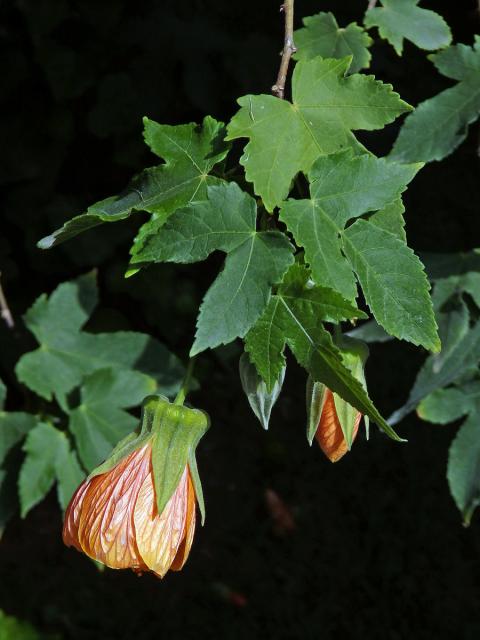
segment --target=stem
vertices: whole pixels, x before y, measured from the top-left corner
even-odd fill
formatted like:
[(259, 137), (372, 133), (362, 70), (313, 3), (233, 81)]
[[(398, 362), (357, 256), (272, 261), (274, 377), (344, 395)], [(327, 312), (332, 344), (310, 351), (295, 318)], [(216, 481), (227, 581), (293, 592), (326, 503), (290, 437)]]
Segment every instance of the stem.
[[(13, 329), (15, 325), (12, 314), (11, 313), (5, 296), (3, 290), (2, 286), (0, 281), (0, 314), (2, 318), (3, 318), (9, 329)], [(0, 279), (1, 277), (1, 271), (0, 273)]]
[(367, 10), (373, 9), (376, 5), (377, 4), (377, 0), (369, 0), (367, 8)]
[(293, 30), (294, 32), (294, 0), (285, 0), (280, 9), (285, 15), (285, 36), (281, 62), (276, 82), (272, 88), (272, 93), (280, 99), (284, 99), (285, 86), (290, 60), (293, 53), (297, 50), (294, 43)]
[(183, 405), (190, 387), (192, 377), (195, 364), (196, 356), (190, 358), (184, 378), (180, 389), (178, 392), (174, 402), (175, 405)]

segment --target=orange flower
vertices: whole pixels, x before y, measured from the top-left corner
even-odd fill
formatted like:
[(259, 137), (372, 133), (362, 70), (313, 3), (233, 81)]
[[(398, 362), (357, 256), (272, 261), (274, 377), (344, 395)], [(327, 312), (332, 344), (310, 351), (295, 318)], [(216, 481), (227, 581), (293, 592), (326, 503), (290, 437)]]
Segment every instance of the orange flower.
[(136, 572), (151, 571), (161, 578), (170, 570), (177, 571), (182, 568), (188, 557), (194, 535), (196, 515), (196, 495), (188, 463), (176, 488), (162, 512), (158, 513), (152, 466), (152, 445), (150, 439), (146, 444), (130, 453), (109, 470), (84, 481), (76, 491), (66, 511), (63, 532), (63, 540), (67, 546), (73, 546), (90, 557), (114, 569), (130, 568)]
[[(331, 390), (326, 388), (320, 417), (315, 435), (317, 441), (322, 450), (331, 462), (335, 462), (342, 458), (348, 450), (348, 445), (343, 432), (338, 414), (335, 397)], [(349, 405), (343, 400), (337, 396), (337, 401), (348, 413), (347, 419), (353, 427), (352, 432), (352, 443), (357, 434), (362, 414)]]

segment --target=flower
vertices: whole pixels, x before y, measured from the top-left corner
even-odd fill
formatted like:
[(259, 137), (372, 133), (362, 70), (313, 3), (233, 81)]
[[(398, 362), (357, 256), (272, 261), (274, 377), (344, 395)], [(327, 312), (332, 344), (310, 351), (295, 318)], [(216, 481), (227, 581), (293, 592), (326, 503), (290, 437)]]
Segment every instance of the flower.
[(152, 468), (152, 448), (149, 441), (142, 448), (135, 450), (107, 472), (84, 481), (76, 491), (66, 511), (63, 532), (63, 540), (67, 546), (73, 546), (90, 557), (114, 569), (130, 568), (137, 572), (152, 571), (161, 578), (170, 570), (179, 571), (186, 561), (192, 544), (195, 527), (196, 496), (188, 464), (184, 470), (178, 485), (160, 515), (157, 508)]
[(362, 414), (338, 396), (334, 395), (330, 389), (325, 388), (321, 413), (317, 428), (315, 433), (315, 437), (322, 450), (331, 462), (336, 462), (346, 454), (349, 448), (343, 432), (339, 415), (339, 410), (343, 414), (345, 425), (352, 433), (351, 441), (353, 442), (357, 434)]

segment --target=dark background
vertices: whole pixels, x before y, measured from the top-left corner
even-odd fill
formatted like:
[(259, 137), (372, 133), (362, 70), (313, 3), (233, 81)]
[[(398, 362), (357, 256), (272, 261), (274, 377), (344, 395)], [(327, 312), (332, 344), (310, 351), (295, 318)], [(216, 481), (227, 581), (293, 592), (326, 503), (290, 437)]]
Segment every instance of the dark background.
[[(304, 434), (304, 373), (290, 362), (284, 392), (275, 410), (269, 433), (263, 433), (247, 406), (237, 378), (238, 346), (201, 356), (198, 373), (202, 387), (191, 400), (209, 411), (214, 425), (198, 451), (207, 505), (207, 526), (198, 529), (190, 559), (181, 574), (169, 574), (164, 581), (127, 572), (99, 572), (85, 557), (61, 546), (61, 519), (53, 494), (24, 520), (14, 519), (0, 543), (0, 608), (69, 639), (223, 638), (329, 638), (414, 639), (480, 637), (480, 518), (464, 530), (444, 479), (447, 451), (456, 426), (431, 426), (410, 417), (399, 428), (409, 442), (399, 446), (374, 430), (369, 443), (359, 436), (352, 453), (332, 466), (315, 446), (308, 449)], [(10, 385), (9, 408), (25, 408), (24, 392), (15, 385), (12, 367), (22, 352), (34, 346), (19, 318), (39, 294), (91, 268), (98, 267), (102, 303), (88, 327), (95, 330), (133, 328), (154, 334), (184, 358), (191, 343), (196, 309), (220, 262), (216, 257), (195, 268), (159, 266), (125, 282), (129, 243), (144, 216), (98, 228), (48, 253), (37, 250), (34, 242), (95, 201), (119, 191), (134, 172), (155, 161), (141, 141), (141, 116), (172, 124), (201, 120), (206, 113), (227, 121), (235, 111), (235, 99), (245, 93), (268, 92), (276, 75), (283, 28), (277, 1), (175, 0), (5, 0), (0, 3), (0, 76), (2, 85), (0, 131), (0, 270), (17, 327), (13, 333), (0, 325), (0, 376)], [(424, 168), (406, 196), (408, 242), (418, 251), (461, 251), (478, 246), (478, 126), (473, 126), (468, 139), (452, 157)], [(403, 59), (378, 38), (373, 48), (372, 71), (414, 105), (451, 84), (438, 75), (424, 53), (406, 43)], [(406, 343), (394, 342), (373, 347), (367, 371), (370, 393), (386, 416), (403, 402), (424, 354)], [(480, 26), (476, 2), (423, 1), (422, 6), (438, 10), (452, 26), (455, 41), (471, 43)], [(361, 19), (368, 0), (297, 0), (297, 20), (320, 10), (333, 10), (340, 24)], [(265, 488), (274, 489), (292, 510), (297, 527), (291, 535), (277, 536), (264, 502)], [(370, 147), (380, 154), (387, 152), (399, 129), (396, 124), (366, 138)]]

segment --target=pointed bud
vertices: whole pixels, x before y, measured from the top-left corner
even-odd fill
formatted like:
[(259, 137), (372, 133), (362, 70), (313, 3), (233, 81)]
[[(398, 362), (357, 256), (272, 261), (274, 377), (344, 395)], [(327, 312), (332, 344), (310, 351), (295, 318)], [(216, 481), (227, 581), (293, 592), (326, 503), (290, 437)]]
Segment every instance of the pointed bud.
[(240, 359), (239, 366), (239, 370), (242, 387), (246, 395), (251, 408), (265, 430), (268, 429), (269, 421), (272, 409), (278, 398), (282, 387), (285, 375), (286, 367), (283, 368), (278, 379), (275, 383), (271, 392), (269, 392), (265, 383), (258, 374), (255, 366), (251, 363), (247, 354), (243, 353)]
[(141, 434), (131, 434), (117, 445), (110, 457), (87, 478), (76, 491), (66, 511), (63, 532), (64, 542), (111, 568), (130, 568), (137, 572), (151, 571), (162, 578), (169, 569), (176, 571), (182, 568), (189, 554), (195, 529), (195, 501), (198, 500), (203, 516), (203, 500), (195, 458), (195, 448), (208, 427), (208, 417), (200, 411), (170, 404), (167, 398), (152, 395), (145, 400)]
[[(310, 376), (307, 382), (307, 412), (308, 416), (307, 435), (310, 445), (314, 437), (325, 454), (332, 462), (336, 462), (349, 451), (356, 436), (362, 415), (358, 410), (329, 389), (322, 383), (313, 381)], [(366, 383), (364, 373), (364, 364), (369, 352), (365, 345), (359, 341), (343, 336), (336, 338), (337, 345), (341, 349), (343, 362), (348, 367), (355, 378), (366, 388)]]

